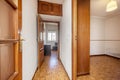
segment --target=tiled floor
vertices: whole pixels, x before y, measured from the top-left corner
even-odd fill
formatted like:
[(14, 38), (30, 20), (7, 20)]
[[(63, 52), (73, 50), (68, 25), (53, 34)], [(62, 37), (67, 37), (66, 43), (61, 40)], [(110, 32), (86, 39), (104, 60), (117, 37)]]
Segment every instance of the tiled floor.
[(50, 56), (46, 56), (43, 64), (42, 64), (41, 68), (39, 68), (35, 75), (34, 79), (32, 80), (69, 80), (67, 75), (66, 72), (65, 72), (63, 67), (61, 63), (58, 59), (57, 57), (57, 53), (56, 52), (52, 52), (51, 57)]
[(120, 80), (120, 59), (113, 58), (108, 56), (99, 56), (97, 57), (91, 57), (90, 70), (90, 75), (84, 76), (77, 77), (79, 78), (76, 80)]

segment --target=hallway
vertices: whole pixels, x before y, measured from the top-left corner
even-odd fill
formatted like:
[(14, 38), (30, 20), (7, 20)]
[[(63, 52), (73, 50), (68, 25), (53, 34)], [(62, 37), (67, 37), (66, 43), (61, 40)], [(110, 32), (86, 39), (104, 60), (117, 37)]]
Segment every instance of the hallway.
[(33, 80), (69, 80), (69, 79), (66, 72), (65, 71), (61, 63), (58, 59), (57, 57), (57, 53), (52, 51), (52, 52), (51, 56), (45, 56), (44, 62), (43, 63), (41, 67), (42, 68), (39, 68), (35, 75)]

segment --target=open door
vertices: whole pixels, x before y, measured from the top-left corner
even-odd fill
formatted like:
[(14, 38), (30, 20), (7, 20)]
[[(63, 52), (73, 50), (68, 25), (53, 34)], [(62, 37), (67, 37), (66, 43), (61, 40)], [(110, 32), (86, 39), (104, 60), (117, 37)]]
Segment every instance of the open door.
[(43, 35), (44, 31), (44, 25), (42, 21), (42, 20), (38, 14), (38, 26), (37, 31), (38, 29), (37, 33), (38, 43), (38, 66), (39, 68), (42, 64), (44, 59), (44, 38), (43, 40), (44, 36), (43, 38), (44, 34)]
[(82, 75), (89, 74), (90, 70), (90, 54), (89, 56), (90, 50), (90, 0), (77, 0), (77, 75)]
[[(20, 32), (20, 31), (22, 27), (21, 28), (21, 23), (18, 22), (23, 22), (20, 20), (22, 20), (21, 18), (22, 18), (21, 14), (22, 13), (21, 10), (22, 8), (21, 4), (21, 0), (0, 0), (0, 80), (22, 80), (22, 55), (20, 51), (20, 45), (21, 41), (20, 38), (20, 34), (17, 33)], [(21, 17), (20, 19), (19, 17), (20, 17)]]

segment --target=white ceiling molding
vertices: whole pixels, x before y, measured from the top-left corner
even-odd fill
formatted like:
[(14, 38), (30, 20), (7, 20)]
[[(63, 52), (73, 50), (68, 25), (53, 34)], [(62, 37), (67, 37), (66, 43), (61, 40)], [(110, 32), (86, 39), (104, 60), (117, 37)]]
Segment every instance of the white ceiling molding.
[(106, 18), (111, 18), (115, 16), (120, 16), (120, 11), (119, 13), (108, 15), (107, 14)]
[(63, 0), (38, 0), (40, 1), (44, 1), (53, 3), (62, 4), (63, 4)]
[(94, 18), (105, 19), (107, 17), (95, 16), (91, 16), (89, 17)]

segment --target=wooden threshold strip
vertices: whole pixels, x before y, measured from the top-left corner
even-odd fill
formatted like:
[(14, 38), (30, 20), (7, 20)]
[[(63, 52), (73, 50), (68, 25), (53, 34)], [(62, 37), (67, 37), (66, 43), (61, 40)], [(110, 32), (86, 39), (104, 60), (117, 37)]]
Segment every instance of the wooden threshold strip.
[(0, 44), (13, 43), (15, 43), (21, 40), (17, 39), (2, 39), (4, 40), (0, 40)]
[(13, 80), (18, 74), (18, 72), (14, 72), (13, 75), (7, 80)]

